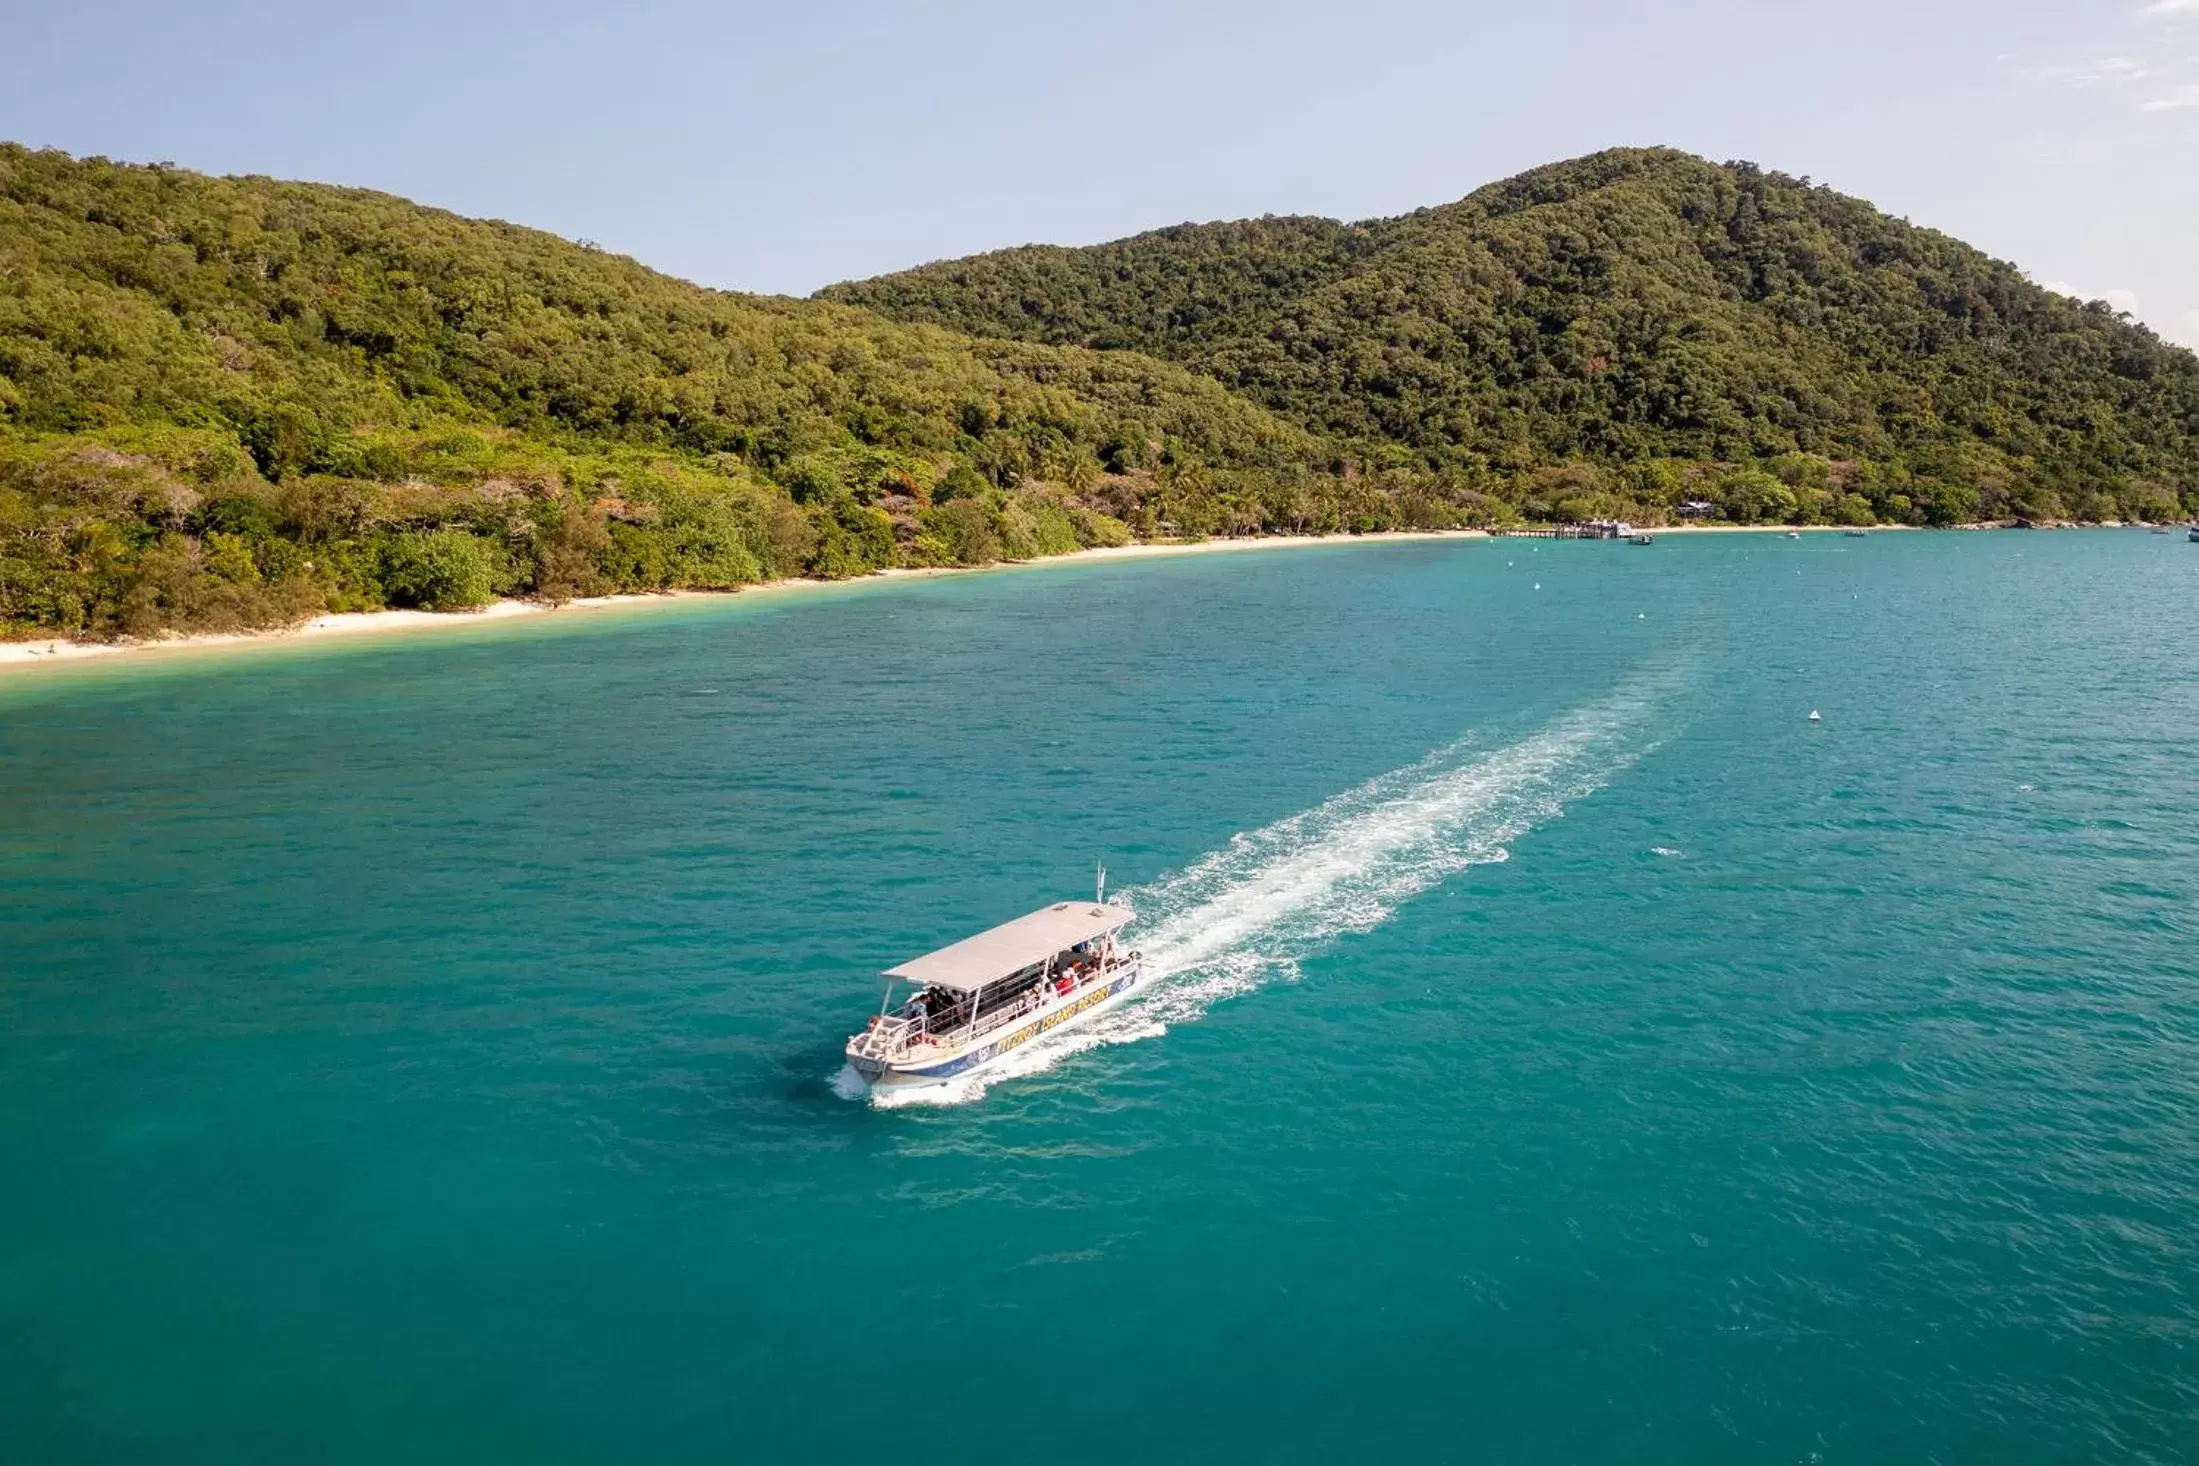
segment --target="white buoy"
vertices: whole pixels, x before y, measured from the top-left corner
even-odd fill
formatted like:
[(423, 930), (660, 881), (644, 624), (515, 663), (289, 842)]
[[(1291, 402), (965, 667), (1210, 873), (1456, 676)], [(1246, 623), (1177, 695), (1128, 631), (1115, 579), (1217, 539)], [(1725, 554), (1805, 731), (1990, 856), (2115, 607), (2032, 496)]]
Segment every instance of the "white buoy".
[(1813, 709), (1808, 715), (1808, 720), (1814, 723), (1822, 721), (1821, 715), (1818, 710)]

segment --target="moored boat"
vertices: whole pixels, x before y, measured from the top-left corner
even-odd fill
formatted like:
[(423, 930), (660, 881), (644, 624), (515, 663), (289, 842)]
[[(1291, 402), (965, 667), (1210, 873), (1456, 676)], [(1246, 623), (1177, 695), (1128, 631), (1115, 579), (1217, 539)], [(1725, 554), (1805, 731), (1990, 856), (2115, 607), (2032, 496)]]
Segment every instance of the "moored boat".
[[(848, 1063), (874, 1091), (918, 1089), (977, 1073), (1041, 1034), (1086, 1021), (1129, 996), (1143, 979), (1141, 953), (1121, 947), (1117, 933), (1134, 917), (1129, 908), (1104, 902), (1103, 891), (1091, 901), (1057, 903), (885, 971), (886, 993), (879, 1013), (845, 1046)], [(916, 985), (917, 992), (898, 1007), (894, 998), (904, 982)]]

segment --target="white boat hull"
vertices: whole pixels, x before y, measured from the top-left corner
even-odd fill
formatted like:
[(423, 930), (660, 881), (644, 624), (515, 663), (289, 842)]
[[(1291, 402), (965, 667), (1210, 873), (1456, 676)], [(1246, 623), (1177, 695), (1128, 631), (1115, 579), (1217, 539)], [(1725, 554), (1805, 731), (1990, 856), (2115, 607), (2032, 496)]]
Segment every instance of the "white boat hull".
[(873, 1090), (901, 1091), (928, 1087), (980, 1073), (1038, 1036), (1080, 1025), (1128, 998), (1143, 982), (1142, 960), (1134, 958), (1101, 980), (1036, 1010), (1023, 1021), (1007, 1024), (963, 1048), (926, 1047), (888, 1059), (872, 1059), (850, 1051), (849, 1063)]

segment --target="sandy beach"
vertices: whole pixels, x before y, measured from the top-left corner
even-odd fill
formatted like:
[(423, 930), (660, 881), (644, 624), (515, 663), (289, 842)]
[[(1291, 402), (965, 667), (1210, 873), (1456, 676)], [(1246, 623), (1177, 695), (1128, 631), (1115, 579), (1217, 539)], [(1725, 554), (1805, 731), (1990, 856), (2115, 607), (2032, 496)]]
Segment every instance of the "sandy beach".
[(1311, 546), (1489, 538), (1482, 530), (1311, 536), (1271, 536), (1141, 544), (1090, 549), (1057, 556), (983, 566), (883, 570), (854, 581), (786, 579), (724, 592), (678, 591), (586, 598), (555, 605), (523, 600), (503, 600), (472, 612), (431, 612), (411, 610), (324, 614), (291, 628), (256, 632), (180, 635), (153, 640), (86, 642), (63, 638), (0, 642), (0, 675), (98, 658), (154, 658), (201, 651), (287, 645), (324, 637), (378, 636), (454, 630), (519, 617), (580, 614), (597, 610), (681, 604), (699, 599), (785, 594), (877, 580), (1022, 571), (1075, 563)]
[[(784, 594), (880, 580), (1025, 571), (1072, 564), (1171, 556), (1309, 547), (1492, 538), (1486, 530), (1453, 530), (1305, 536), (1258, 536), (1183, 542), (1149, 542), (983, 566), (885, 569), (855, 580), (832, 581), (797, 578), (766, 582), (732, 591), (672, 591), (578, 599), (561, 604), (506, 599), (469, 613), (408, 610), (323, 614), (294, 627), (270, 631), (177, 635), (158, 639), (86, 642), (64, 638), (0, 641), (0, 675), (92, 659), (163, 657), (198, 651), (287, 645), (324, 637), (378, 636), (455, 630), (518, 617), (577, 614), (606, 609), (674, 605), (701, 599)], [(1654, 535), (1785, 534), (1791, 525), (1688, 525), (1643, 527)], [(1840, 534), (1840, 526), (1805, 526), (1801, 534)], [(1871, 534), (1911, 527), (1875, 526)]]

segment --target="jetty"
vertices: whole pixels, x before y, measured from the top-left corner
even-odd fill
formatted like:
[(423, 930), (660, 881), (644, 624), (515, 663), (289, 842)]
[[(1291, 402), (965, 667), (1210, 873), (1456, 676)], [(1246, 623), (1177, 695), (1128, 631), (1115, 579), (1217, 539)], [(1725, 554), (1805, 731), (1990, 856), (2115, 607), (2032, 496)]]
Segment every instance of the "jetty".
[(1491, 537), (1502, 538), (1616, 540), (1631, 539), (1637, 532), (1633, 525), (1625, 521), (1601, 520), (1581, 523), (1551, 526), (1502, 528), (1489, 530)]

